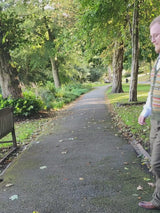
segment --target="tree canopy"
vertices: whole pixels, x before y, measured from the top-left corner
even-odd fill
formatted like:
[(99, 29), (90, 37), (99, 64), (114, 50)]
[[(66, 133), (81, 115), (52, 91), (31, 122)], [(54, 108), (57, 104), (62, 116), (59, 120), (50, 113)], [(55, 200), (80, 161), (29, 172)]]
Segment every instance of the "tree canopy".
[[(159, 15), (158, 0), (148, 0), (144, 1), (126, 0), (125, 1), (117, 0), (113, 1), (109, 0), (100, 0), (96, 1), (88, 0), (46, 0), (42, 1), (38, 0), (5, 0), (0, 3), (0, 64), (0, 84), (5, 98), (10, 95), (16, 97), (21, 96), (20, 82), (28, 85), (33, 82), (36, 83), (40, 82), (44, 83), (49, 80), (52, 81), (57, 88), (66, 83), (72, 81), (84, 82), (89, 80), (96, 81), (109, 70), (113, 70), (113, 75), (112, 92), (123, 92), (122, 85), (122, 73), (123, 69), (131, 70), (136, 75), (132, 75), (131, 90), (136, 90), (136, 84), (132, 83), (137, 81), (138, 70), (139, 66), (137, 62), (136, 70), (132, 68), (136, 61), (146, 61), (146, 63), (150, 63), (157, 57), (149, 39), (149, 25), (153, 18)], [(137, 21), (134, 26), (135, 3), (137, 3), (137, 13), (138, 11)], [(133, 59), (133, 51), (134, 47), (138, 52), (137, 58)], [(130, 92), (134, 97), (130, 100), (136, 100), (136, 91)], [(137, 27), (136, 41), (133, 40), (133, 35)], [(6, 70), (1, 68), (6, 66)], [(10, 84), (12, 80), (15, 84)]]

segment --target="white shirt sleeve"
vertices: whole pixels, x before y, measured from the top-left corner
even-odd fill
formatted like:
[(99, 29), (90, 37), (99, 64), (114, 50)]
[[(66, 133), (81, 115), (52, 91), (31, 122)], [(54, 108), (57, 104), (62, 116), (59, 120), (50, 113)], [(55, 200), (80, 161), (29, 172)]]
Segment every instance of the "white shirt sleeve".
[(146, 103), (143, 107), (143, 109), (141, 113), (141, 115), (145, 117), (145, 118), (151, 115), (151, 96), (149, 91), (148, 96)]

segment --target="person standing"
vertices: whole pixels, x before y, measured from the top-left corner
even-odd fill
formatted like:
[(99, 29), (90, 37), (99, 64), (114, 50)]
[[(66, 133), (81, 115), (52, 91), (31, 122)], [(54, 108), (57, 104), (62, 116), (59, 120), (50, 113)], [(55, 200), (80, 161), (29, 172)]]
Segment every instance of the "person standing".
[(150, 27), (150, 38), (155, 48), (155, 52), (159, 55), (155, 64), (154, 68), (152, 69), (151, 76), (151, 85), (146, 104), (145, 104), (141, 113), (138, 119), (138, 123), (143, 126), (147, 117), (150, 116), (151, 118), (150, 142), (151, 150), (151, 170), (154, 175), (155, 175), (156, 179), (156, 185), (154, 193), (153, 193), (151, 201), (145, 201), (139, 202), (139, 206), (143, 208), (152, 210), (155, 209), (160, 209), (160, 16), (158, 16), (151, 22)]

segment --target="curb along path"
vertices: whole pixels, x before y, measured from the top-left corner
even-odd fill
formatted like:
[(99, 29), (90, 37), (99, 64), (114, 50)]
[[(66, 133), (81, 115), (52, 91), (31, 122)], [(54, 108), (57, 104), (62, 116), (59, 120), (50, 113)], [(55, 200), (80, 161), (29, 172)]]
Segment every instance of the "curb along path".
[[(47, 134), (39, 138), (39, 140), (32, 143), (14, 162), (8, 169), (4, 175), (4, 180), (0, 185), (0, 213), (8, 213), (12, 212), (17, 213), (89, 213), (127, 213), (144, 212), (144, 210), (138, 207), (138, 203), (141, 198), (149, 200), (152, 190), (144, 180), (150, 178), (149, 174), (142, 169), (132, 146), (125, 140), (117, 136), (117, 131), (112, 126), (110, 116), (105, 101), (105, 93), (108, 86), (96, 88), (96, 89), (84, 95), (67, 109), (54, 118), (48, 127)], [(140, 184), (144, 190), (138, 190), (137, 188)]]
[[(131, 144), (138, 156), (142, 157), (144, 161), (144, 162), (142, 163), (146, 165), (149, 170), (150, 168), (150, 164), (151, 158), (150, 154), (146, 151), (140, 143), (135, 140), (134, 136), (133, 136), (129, 139), (128, 140), (130, 144)], [(114, 110), (113, 109), (113, 107), (108, 100), (107, 98), (107, 102), (108, 108), (111, 114)], [(145, 84), (147, 82), (140, 82)], [(108, 89), (110, 87), (109, 85)]]

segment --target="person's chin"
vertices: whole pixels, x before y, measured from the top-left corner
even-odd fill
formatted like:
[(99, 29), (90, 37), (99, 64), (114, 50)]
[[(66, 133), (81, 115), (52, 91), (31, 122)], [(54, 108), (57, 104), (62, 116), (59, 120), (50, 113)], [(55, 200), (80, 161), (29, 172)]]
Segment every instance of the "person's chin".
[(160, 47), (155, 47), (155, 51), (156, 53), (160, 53)]

